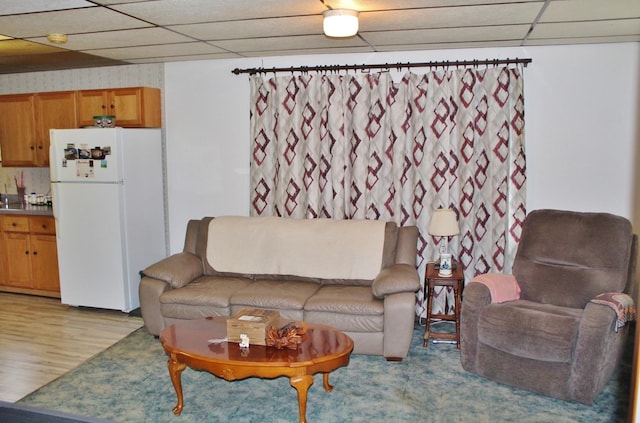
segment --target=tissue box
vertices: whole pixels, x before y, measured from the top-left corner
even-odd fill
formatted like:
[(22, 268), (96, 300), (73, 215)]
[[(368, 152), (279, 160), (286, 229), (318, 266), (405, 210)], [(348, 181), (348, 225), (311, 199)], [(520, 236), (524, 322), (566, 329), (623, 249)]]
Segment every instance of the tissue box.
[(272, 325), (277, 327), (280, 316), (279, 310), (264, 310), (249, 308), (243, 308), (227, 320), (227, 338), (228, 342), (233, 342), (240, 343), (240, 334), (247, 334), (249, 337), (249, 343), (256, 345), (266, 345), (265, 341), (267, 331)]

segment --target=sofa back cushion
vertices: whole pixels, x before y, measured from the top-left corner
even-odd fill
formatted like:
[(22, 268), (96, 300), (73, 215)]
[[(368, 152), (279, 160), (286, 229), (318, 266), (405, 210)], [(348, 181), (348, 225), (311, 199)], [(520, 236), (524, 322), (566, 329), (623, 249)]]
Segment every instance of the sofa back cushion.
[(621, 292), (625, 287), (629, 273), (633, 236), (630, 222), (625, 218), (605, 213), (588, 213), (552, 210), (536, 210), (527, 215), (524, 223), (520, 242), (513, 267), (513, 273), (522, 289), (521, 298), (528, 300), (567, 307), (582, 308), (596, 295), (606, 292)]
[(330, 279), (350, 279), (373, 280), (382, 268), (386, 225), (385, 221), (317, 219), (295, 219), (275, 217), (258, 217), (224, 216), (213, 219), (209, 222), (206, 252), (206, 259), (210, 267), (217, 272), (260, 275), (289, 275), (307, 278)]

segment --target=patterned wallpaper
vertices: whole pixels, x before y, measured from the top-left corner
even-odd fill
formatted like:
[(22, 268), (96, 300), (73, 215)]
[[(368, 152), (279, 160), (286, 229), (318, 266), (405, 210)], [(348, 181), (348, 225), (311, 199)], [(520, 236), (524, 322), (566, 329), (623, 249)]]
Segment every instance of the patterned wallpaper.
[[(145, 86), (163, 89), (164, 83), (164, 64), (143, 64), (68, 70), (0, 75), (0, 94), (9, 94), (87, 89), (112, 88), (140, 86)], [(45, 194), (49, 191), (49, 170), (45, 168), (3, 168), (0, 163), (0, 192), (5, 195), (5, 185), (9, 194), (17, 194), (14, 177), (20, 179), (21, 171), (24, 175), (24, 180), (27, 191)]]
[(58, 91), (84, 89), (113, 88), (121, 87), (144, 86), (163, 88), (164, 82), (164, 64), (145, 64), (143, 65), (132, 65), (81, 69), (54, 71), (25, 73), (0, 75), (0, 94), (25, 93), (47, 91)]

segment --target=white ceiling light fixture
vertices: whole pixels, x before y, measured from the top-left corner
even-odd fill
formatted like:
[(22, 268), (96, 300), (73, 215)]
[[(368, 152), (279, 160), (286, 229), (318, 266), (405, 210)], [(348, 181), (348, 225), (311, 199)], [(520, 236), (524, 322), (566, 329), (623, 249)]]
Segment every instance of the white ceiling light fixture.
[(358, 11), (343, 9), (334, 9), (323, 12), (323, 29), (326, 36), (331, 37), (336, 37), (340, 38), (353, 36), (357, 34), (359, 25), (358, 16)]
[(55, 44), (65, 44), (68, 40), (68, 38), (66, 34), (52, 33), (47, 35), (47, 40), (52, 43)]

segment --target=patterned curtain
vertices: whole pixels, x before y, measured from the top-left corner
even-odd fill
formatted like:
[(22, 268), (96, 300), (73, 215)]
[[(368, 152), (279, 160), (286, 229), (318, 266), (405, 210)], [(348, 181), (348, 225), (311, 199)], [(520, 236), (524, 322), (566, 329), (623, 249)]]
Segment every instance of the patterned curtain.
[[(308, 74), (274, 77), (251, 76), (251, 214), (257, 216), (275, 215), (296, 218), (379, 219), (394, 221), (400, 226), (416, 225), (420, 231), (417, 262), (422, 282), (426, 263), (437, 258), (440, 239), (429, 235), (427, 229), (434, 208), (453, 208), (457, 213), (461, 234), (450, 239), (449, 249), (461, 263), (467, 280), (479, 273), (510, 271), (525, 214), (524, 99), (521, 67), (495, 67), (436, 71), (421, 75), (406, 73), (400, 82), (394, 83), (389, 72), (336, 75)], [(434, 299), (434, 312), (450, 312), (453, 305), (448, 291), (442, 291)], [(420, 316), (424, 315), (423, 293), (419, 291), (416, 312)]]

